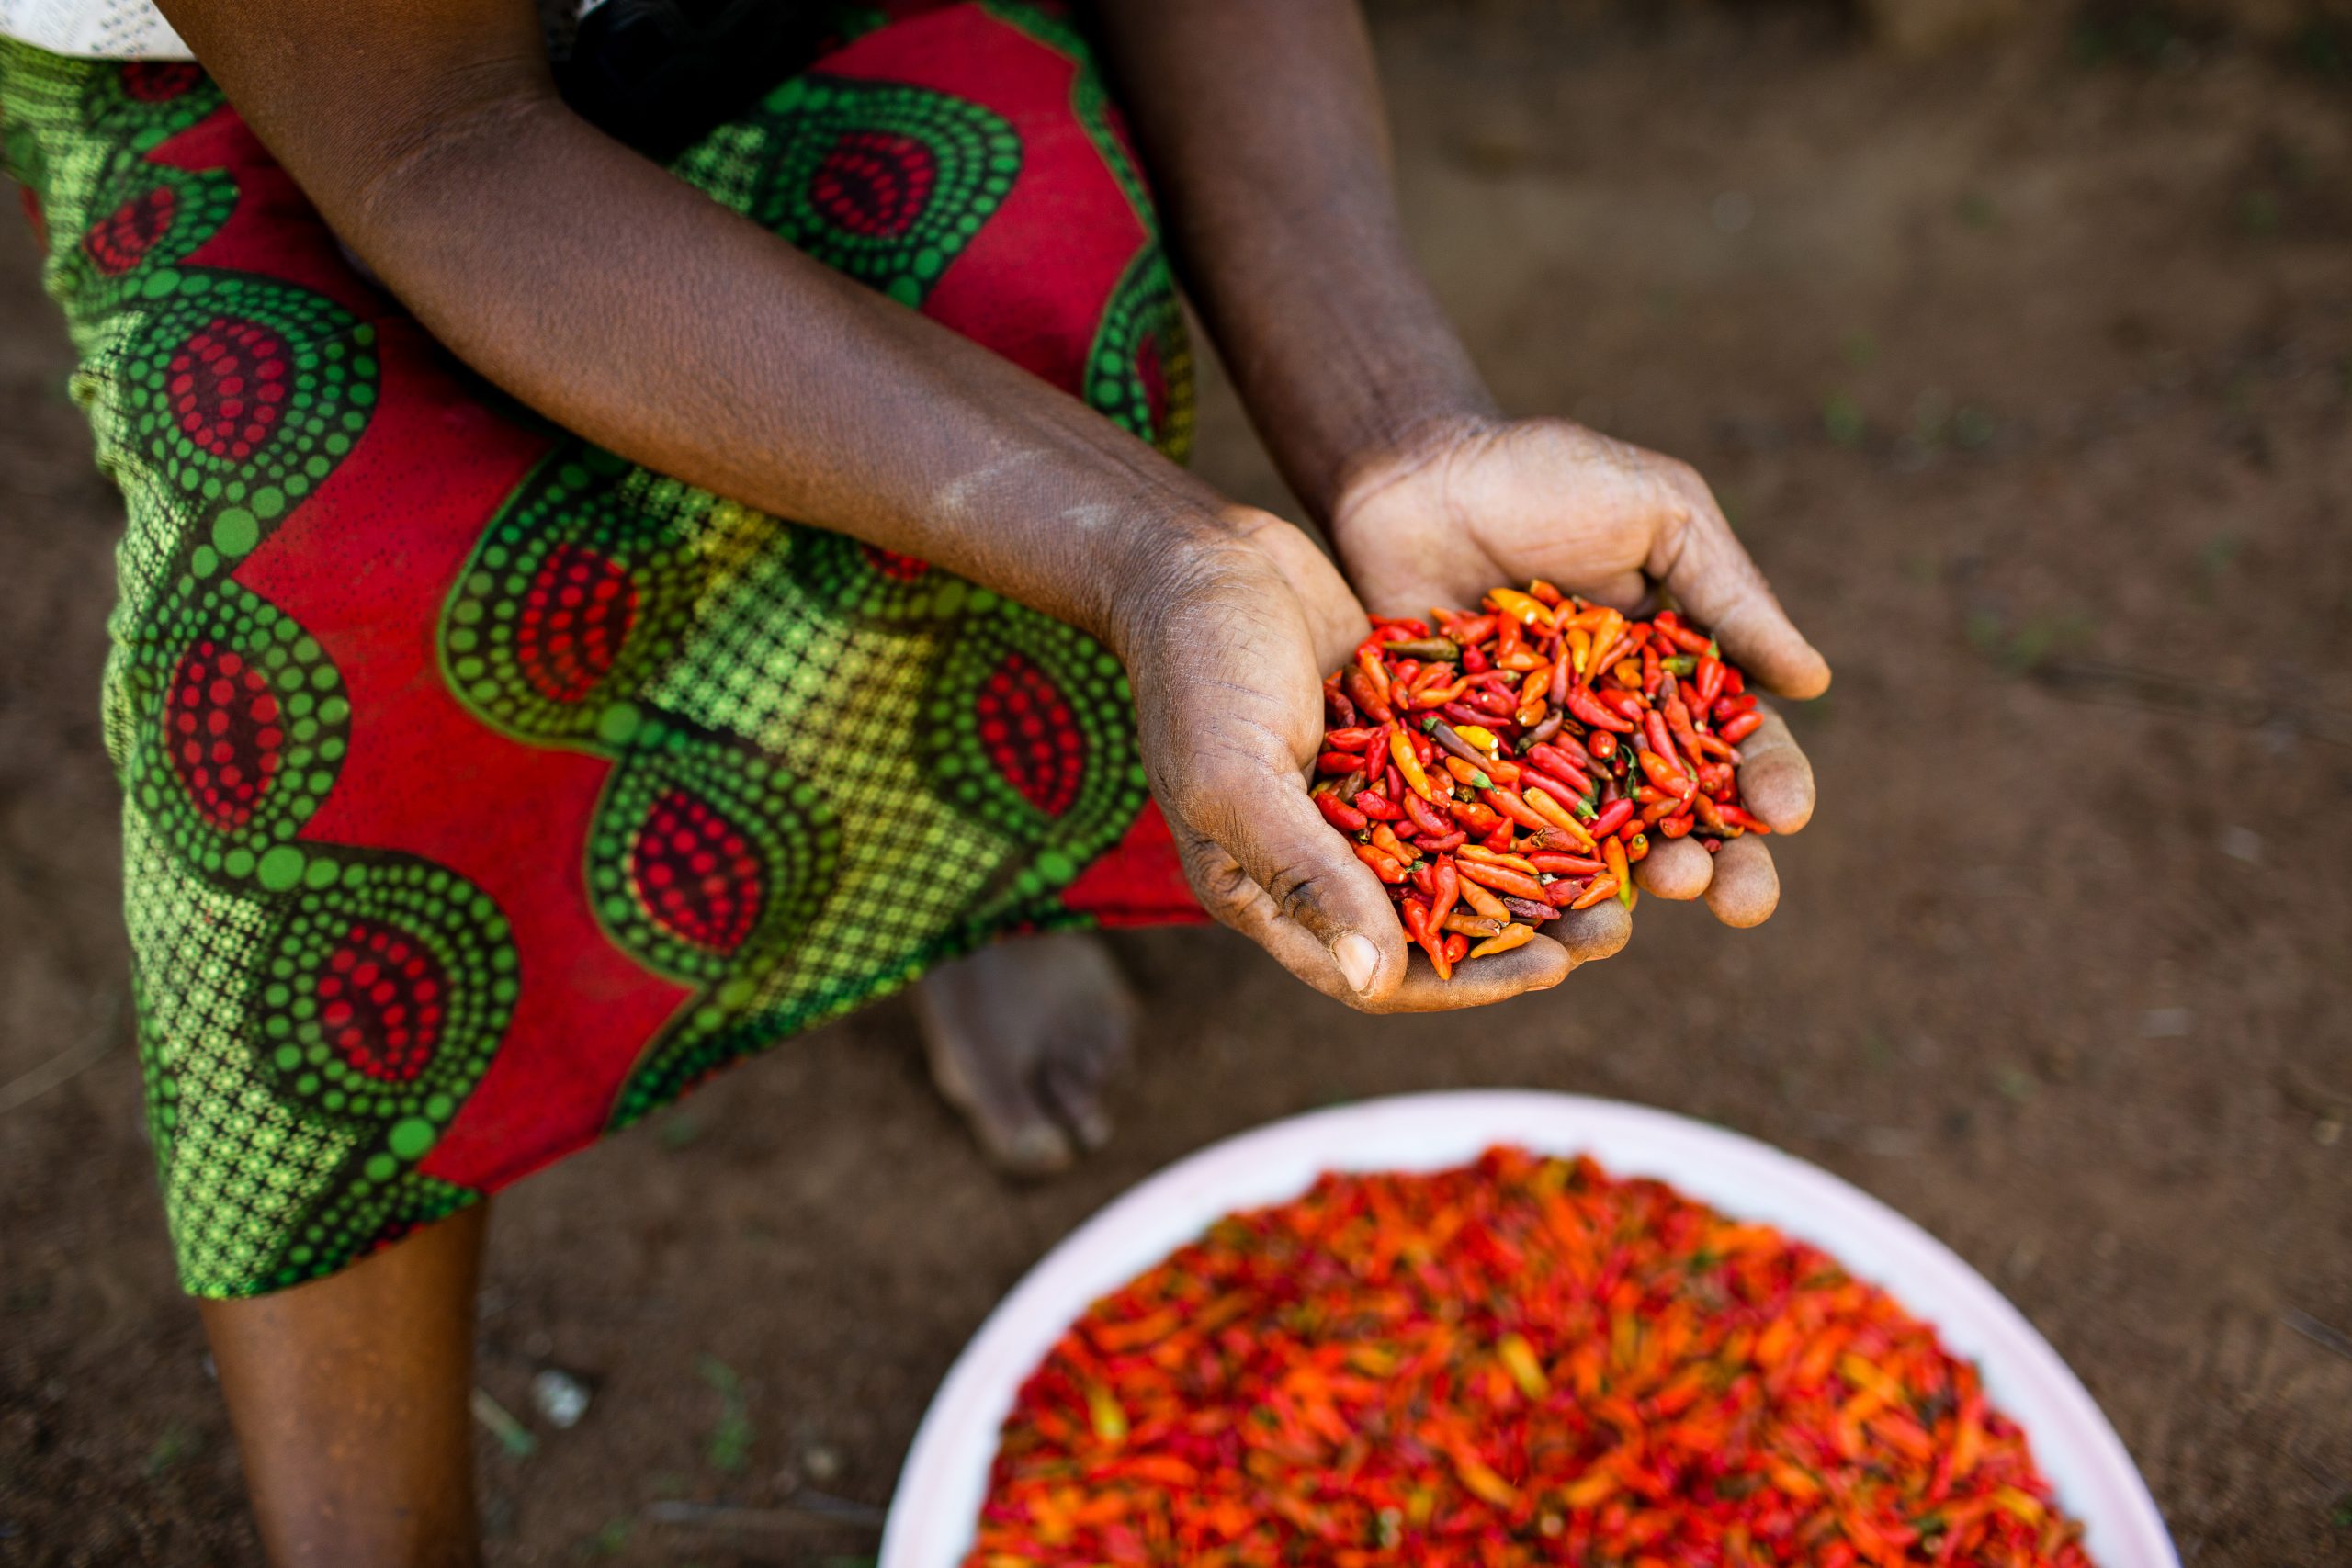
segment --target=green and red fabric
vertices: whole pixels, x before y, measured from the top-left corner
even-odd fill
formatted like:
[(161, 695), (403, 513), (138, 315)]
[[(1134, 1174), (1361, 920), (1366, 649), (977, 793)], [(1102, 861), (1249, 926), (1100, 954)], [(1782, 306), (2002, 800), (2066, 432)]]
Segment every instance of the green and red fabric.
[[(296, 187), (196, 67), (69, 61), (0, 41), (0, 131), (82, 359), (74, 385), (128, 507), (103, 709), (122, 785), (126, 896), (150, 1116), (184, 1284), (206, 1296), (256, 1293), (328, 1272), (641, 1116), (727, 1064), (904, 985), (930, 964), (1019, 929), (1199, 919), (1143, 780), (1122, 671), (1103, 648), (1069, 627), (914, 559), (730, 503), (537, 423), (474, 380), (352, 266)], [(992, 2), (844, 8), (844, 42), (676, 160), (677, 174), (832, 265), (1070, 390), (1129, 428), (1181, 454), (1191, 425), (1186, 343), (1142, 180), (1080, 39), (1051, 7)]]

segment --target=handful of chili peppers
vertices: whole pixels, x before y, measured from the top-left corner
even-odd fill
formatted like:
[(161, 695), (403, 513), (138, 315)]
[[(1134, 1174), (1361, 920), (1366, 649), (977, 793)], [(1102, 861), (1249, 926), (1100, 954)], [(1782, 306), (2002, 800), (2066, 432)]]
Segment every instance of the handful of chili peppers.
[(1323, 682), (1329, 726), (1317, 763), (1316, 805), (1388, 888), (1407, 931), (1445, 980), (1459, 963), (1521, 947), (1544, 922), (1616, 897), (1630, 910), (1637, 897), (1630, 870), (1650, 852), (1650, 835), (1698, 838), (1713, 853), (1725, 839), (1770, 830), (1739, 802), (1736, 746), (1763, 722), (1740, 670), (1724, 660), (1713, 640), (1669, 609), (1638, 621), (1539, 581), (1487, 593), (1480, 613), (1433, 611), (1431, 619), (1376, 617), (1352, 664)]
[(1625, 1568), (2091, 1568), (2076, 1523), (2059, 1510), (2018, 1426), (1988, 1404), (1974, 1368), (1944, 1351), (1934, 1330), (1815, 1248), (1713, 1212), (1655, 1180), (1614, 1180), (1590, 1160), (1545, 1158), (1507, 1146), (1436, 1175), (1327, 1175), (1301, 1200), (1220, 1219), (1204, 1237), (1092, 1306), (1026, 1382), (1005, 1425), (967, 1568), (1181, 1563), (1213, 1568), (1510, 1568), (1555, 1562)]

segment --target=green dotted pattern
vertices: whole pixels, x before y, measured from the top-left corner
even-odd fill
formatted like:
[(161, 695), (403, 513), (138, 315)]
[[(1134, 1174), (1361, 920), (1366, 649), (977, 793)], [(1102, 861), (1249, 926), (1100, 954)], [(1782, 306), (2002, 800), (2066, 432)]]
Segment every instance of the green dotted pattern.
[[(600, 727), (628, 722), (627, 714), (610, 711), (662, 665), (689, 626), (704, 566), (684, 530), (663, 523), (663, 508), (641, 504), (632, 493), (652, 478), (601, 448), (571, 442), (541, 465), (493, 520), (445, 610), (439, 637), (444, 674), (481, 718), (512, 734), (540, 741), (595, 742)], [(594, 685), (576, 694), (549, 694), (547, 680), (532, 681), (521, 644), (527, 598), (568, 547), (625, 570), (631, 602), (625, 637)], [(711, 503), (711, 497), (695, 491), (695, 504)], [(685, 487), (662, 480), (683, 496)]]
[[(1019, 139), (1002, 118), (978, 105), (943, 93), (901, 85), (867, 83), (811, 73), (789, 80), (763, 99), (751, 122), (723, 128), (681, 156), (672, 166), (684, 177), (810, 254), (909, 306), (920, 308), (929, 290), (1009, 193), (1022, 165)], [(846, 140), (871, 133), (914, 141), (927, 153), (930, 184), (926, 198), (910, 220), (887, 233), (861, 233), (839, 222), (811, 194), (812, 182)]]
[[(91, 417), (99, 465), (123, 490), (128, 510), (103, 708), (107, 748), (123, 784), (126, 904), (148, 1117), (184, 1285), (198, 1295), (243, 1295), (317, 1276), (477, 1196), (413, 1171), (489, 1061), (514, 997), (514, 951), (495, 909), (462, 879), (424, 863), (301, 840), (299, 832), (333, 788), (348, 744), (351, 705), (330, 659), (300, 626), (232, 575), (365, 434), (378, 390), (373, 329), (322, 298), (273, 279), (187, 265), (235, 207), (233, 176), (155, 164), (147, 154), (221, 107), (219, 90), (195, 67), (65, 61), (0, 39), (0, 141), (11, 173), (38, 193), (50, 247), (43, 275), (82, 355), (72, 389)], [(356, 927), (430, 954), (434, 1013), (393, 1073), (370, 1077), (321, 1027), (328, 999), (318, 984)], [(233, 654), (232, 707), (266, 698), (266, 716), (246, 727), (245, 766), (266, 750), (276, 765), (243, 811), (205, 811), (175, 767), (175, 720), (227, 718), (217, 701), (173, 702), (194, 649), (216, 674)]]
[[(352, 715), (332, 660), (290, 620), (232, 575), (365, 432), (379, 374), (371, 329), (295, 287), (188, 265), (233, 204), (233, 181), (148, 163), (145, 153), (220, 107), (209, 80), (54, 58), (0, 40), (0, 152), (41, 198), (51, 239), (46, 276), (84, 356), (74, 385), (129, 507), (105, 712), (108, 749), (124, 775), (127, 901), (151, 1124), (185, 1283), (200, 1295), (247, 1294), (316, 1275), (478, 1196), (415, 1172), (492, 1057), (515, 998), (514, 948), (492, 902), (444, 868), (300, 837), (344, 761)], [(695, 987), (625, 1085), (610, 1121), (628, 1123), (727, 1063), (890, 991), (1011, 926), (1082, 924), (1059, 894), (1127, 826), (1146, 797), (1116, 662), (1083, 635), (939, 570), (876, 558), (850, 540), (750, 511), (575, 442), (562, 444), (491, 523), (443, 608), (438, 653), (450, 687), (483, 721), (532, 742), (587, 749), (615, 762), (582, 860), (585, 882), (608, 936), (650, 968)], [(853, 276), (916, 306), (1019, 176), (1019, 141), (989, 109), (921, 88), (811, 76), (788, 85), (680, 161), (681, 175)], [(174, 671), (206, 639), (258, 671), (285, 722), (280, 766), (250, 815), (224, 828), (179, 793), (163, 741)], [(758, 918), (725, 963), (663, 926), (628, 879), (650, 806), (682, 790), (745, 836), (760, 868)], [(554, 695), (526, 674), (517, 606), (555, 551), (571, 547), (626, 570), (632, 597), (625, 632), (591, 686)], [(974, 732), (978, 690), (1015, 653), (1059, 690), (1085, 739), (1081, 788), (1050, 819), (995, 773)], [(355, 1055), (322, 987), (356, 942), (385, 930), (424, 954), (442, 1005), (427, 1052)], [(284, 348), (291, 394), (254, 451), (222, 457), (193, 436), (172, 357), (224, 322), (243, 352)], [(808, 199), (811, 178), (843, 137), (921, 141), (927, 196), (882, 231), (851, 232)], [(1125, 344), (1149, 326), (1166, 272), (1133, 269), (1096, 341), (1103, 373), (1080, 390), (1113, 416), (1153, 436)], [(1081, 53), (1080, 115), (1133, 199), (1144, 198)], [(84, 238), (111, 221), (107, 266)]]
[[(287, 1227), (277, 1280), (286, 1283), (350, 1260), (409, 1224), (446, 1185), (413, 1177), (413, 1167), (430, 1151), (487, 1067), (520, 991), (515, 955), (503, 919), (487, 896), (446, 869), (407, 857), (364, 856), (338, 851), (335, 861), (313, 860), (300, 876), (300, 891), (278, 910), (260, 973), (259, 1008), (265, 1075), (278, 1103), (299, 1106), (306, 1123), (347, 1128), (349, 1142), (341, 1168), (322, 1189), (327, 1201)], [(358, 937), (390, 931), (425, 960), (417, 965), (435, 987), (428, 999), (442, 1016), (407, 1076), (370, 1074), (334, 1041), (326, 985), (351, 977), (336, 960), (375, 956)], [(399, 996), (414, 1011), (418, 996), (413, 987)], [(307, 874), (324, 865), (331, 876)]]
[[(799, 783), (754, 748), (706, 735), (657, 713), (647, 713), (633, 726), (624, 753), (606, 784), (588, 841), (587, 877), (598, 918), (616, 942), (651, 967), (680, 980), (716, 988), (723, 1003), (741, 1003), (752, 994), (746, 976), (785, 961), (793, 940), (808, 929), (832, 881), (842, 837), (830, 806), (812, 786)], [(682, 937), (651, 914), (631, 872), (636, 850), (658, 800), (676, 790), (696, 799), (750, 841), (757, 871), (755, 924), (740, 945), (723, 954)]]
[[(1106, 309), (1089, 355), (1087, 401), (1129, 432), (1158, 444), (1173, 460), (1183, 461), (1189, 456), (1194, 430), (1194, 397), (1189, 339), (1181, 307), (1162, 252), (1148, 245), (1132, 260)], [(1155, 420), (1145, 374), (1147, 356), (1156, 364), (1165, 404)]]
[[(168, 592), (125, 655), (126, 713), (133, 714), (139, 735), (126, 754), (130, 799), (185, 860), (209, 877), (276, 894), (300, 884), (301, 855), (292, 840), (329, 792), (347, 750), (350, 705), (338, 675), (318, 644), (290, 617), (249, 591), (216, 574), (185, 577)], [(192, 800), (175, 766), (174, 750), (180, 742), (168, 697), (185, 662), (199, 642), (234, 653), (263, 680), (277, 704), (284, 739), (277, 769), (246, 821), (228, 826), (208, 816)]]

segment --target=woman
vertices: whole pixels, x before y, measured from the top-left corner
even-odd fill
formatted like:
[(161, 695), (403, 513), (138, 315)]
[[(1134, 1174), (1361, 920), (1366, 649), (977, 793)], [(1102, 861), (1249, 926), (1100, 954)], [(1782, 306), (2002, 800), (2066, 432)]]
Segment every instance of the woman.
[[(1102, 0), (1080, 14), (1021, 0), (806, 6), (711, 77), (710, 103), (574, 65), (568, 106), (529, 0), (164, 0), (197, 65), (79, 60), (0, 41), (0, 127), (84, 362), (76, 385), (130, 510), (105, 712), (126, 795), (124, 851), (151, 1115), (183, 1279), (202, 1303), (269, 1551), (280, 1562), (471, 1562), (467, 1413), (472, 1292), (488, 1192), (661, 1104), (726, 1063), (916, 978), (938, 1075), (1002, 1158), (1046, 1167), (1103, 1130), (1097, 1093), (1125, 1002), (1084, 926), (1214, 915), (1324, 993), (1370, 1011), (1473, 1005), (1549, 986), (1626, 940), (1613, 904), (1442, 987), (1408, 952), (1380, 887), (1307, 802), (1320, 688), (1376, 611), (1396, 614), (1537, 575), (1629, 605), (1660, 582), (1770, 688), (1802, 697), (1828, 681), (1688, 468), (1555, 420), (1504, 421), (1405, 254), (1361, 23), (1341, 0)], [(1187, 475), (1188, 365), (1163, 241), (1280, 466), (1338, 552)], [(1777, 897), (1770, 857), (1757, 839), (1658, 846), (1644, 886), (1752, 925)], [(1775, 719), (1747, 746), (1744, 795), (1777, 830), (1810, 816), (1811, 775)], [(172, 36), (117, 2), (96, 43)], [(1129, 147), (1129, 123), (1169, 217), (1164, 233)], [(765, 70), (739, 105), (718, 83)]]

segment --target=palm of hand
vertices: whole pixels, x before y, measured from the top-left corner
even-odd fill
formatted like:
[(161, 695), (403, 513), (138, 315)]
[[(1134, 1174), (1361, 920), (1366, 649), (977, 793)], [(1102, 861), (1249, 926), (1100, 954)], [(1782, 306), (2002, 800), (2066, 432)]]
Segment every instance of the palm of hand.
[[(1331, 533), (1351, 580), (1370, 608), (1389, 615), (1420, 615), (1432, 606), (1471, 606), (1489, 588), (1542, 578), (1563, 589), (1633, 612), (1657, 585), (1669, 591), (1761, 687), (1788, 696), (1811, 697), (1828, 686), (1828, 665), (1792, 625), (1700, 478), (1686, 465), (1555, 419), (1465, 425), (1359, 479), (1335, 509)], [(1643, 887), (1668, 899), (1704, 897), (1719, 918), (1736, 926), (1760, 923), (1778, 903), (1778, 874), (1762, 842), (1753, 837), (1733, 840), (1712, 857), (1692, 839), (1659, 843), (1638, 870)], [(1778, 716), (1771, 713), (1742, 749), (1741, 794), (1749, 809), (1781, 834), (1803, 828), (1815, 807), (1812, 771)]]

